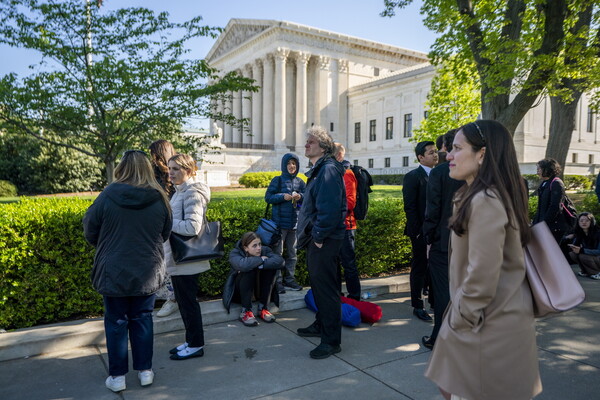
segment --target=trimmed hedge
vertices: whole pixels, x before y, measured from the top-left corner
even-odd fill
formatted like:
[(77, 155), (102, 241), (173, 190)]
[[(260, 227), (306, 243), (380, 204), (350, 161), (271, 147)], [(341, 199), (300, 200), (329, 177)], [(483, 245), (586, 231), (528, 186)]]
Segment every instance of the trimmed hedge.
[[(238, 181), (242, 185), (248, 188), (267, 188), (273, 178), (281, 175), (281, 171), (271, 171), (267, 172), (249, 172), (242, 175)], [(306, 176), (302, 173), (299, 172), (297, 176), (305, 182), (307, 181)]]
[(0, 180), (0, 197), (14, 197), (18, 195), (17, 187), (9, 181), (5, 180)]
[(377, 185), (403, 185), (404, 174), (388, 174), (386, 175), (372, 175), (372, 179), (374, 184)]
[[(101, 314), (103, 309), (101, 296), (92, 289), (90, 279), (94, 250), (83, 238), (82, 217), (92, 201), (75, 198), (24, 198), (22, 202), (0, 205), (0, 327), (7, 329), (21, 328), (76, 317)], [(410, 257), (410, 241), (402, 234), (405, 223), (402, 201), (397, 199), (371, 201), (368, 220), (360, 221), (356, 236), (357, 263), (361, 276), (369, 276), (392, 272), (408, 264)], [(230, 199), (219, 202), (210, 203), (207, 214), (208, 220), (221, 220), (227, 255), (244, 232), (255, 229), (264, 211), (263, 200), (243, 199)], [(227, 257), (211, 261), (212, 269), (200, 275), (199, 282), (203, 293), (211, 296), (220, 294), (229, 270)], [(297, 279), (301, 284), (308, 285), (308, 279), (305, 261), (305, 251), (298, 254)]]

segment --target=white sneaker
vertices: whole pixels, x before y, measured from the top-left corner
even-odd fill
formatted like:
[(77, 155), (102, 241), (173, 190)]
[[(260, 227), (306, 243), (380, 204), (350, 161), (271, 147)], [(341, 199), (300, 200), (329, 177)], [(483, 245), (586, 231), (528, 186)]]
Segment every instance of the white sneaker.
[(177, 311), (178, 311), (178, 305), (176, 301), (172, 300), (167, 300), (163, 305), (156, 315), (158, 317), (164, 317), (168, 316)]
[(138, 373), (138, 377), (140, 381), (141, 386), (147, 386), (153, 384), (154, 374), (152, 370), (145, 370), (143, 371), (139, 371)]
[(114, 377), (110, 376), (106, 379), (105, 383), (107, 388), (114, 392), (118, 392), (122, 391), (126, 389), (126, 383), (125, 376), (123, 375), (121, 376), (116, 376)]
[(591, 278), (595, 280), (600, 280), (600, 273), (597, 274), (589, 276), (591, 277), (589, 278)]

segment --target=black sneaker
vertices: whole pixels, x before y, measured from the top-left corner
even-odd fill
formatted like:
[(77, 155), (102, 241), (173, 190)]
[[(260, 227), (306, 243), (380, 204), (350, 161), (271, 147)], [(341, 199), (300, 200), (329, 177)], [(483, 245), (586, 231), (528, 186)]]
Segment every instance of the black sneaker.
[(277, 285), (277, 292), (280, 294), (285, 294), (286, 292), (285, 288), (284, 287), (281, 283), (278, 282), (276, 285)]
[(298, 328), (297, 330), (297, 334), (302, 337), (321, 337), (321, 333), (320, 326), (315, 322), (309, 326), (305, 328)]
[(327, 358), (332, 355), (341, 352), (341, 347), (338, 345), (332, 345), (321, 343), (314, 349), (309, 353), (311, 358), (316, 359), (322, 359)]
[(303, 289), (299, 284), (295, 282), (290, 282), (292, 283), (284, 283), (283, 286), (293, 291), (299, 291)]

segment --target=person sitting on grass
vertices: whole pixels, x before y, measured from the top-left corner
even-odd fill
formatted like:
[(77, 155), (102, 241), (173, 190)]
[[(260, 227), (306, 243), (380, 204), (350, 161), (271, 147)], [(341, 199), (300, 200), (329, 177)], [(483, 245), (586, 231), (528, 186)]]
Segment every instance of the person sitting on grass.
[(284, 267), (284, 261), (282, 257), (274, 252), (267, 246), (262, 246), (260, 237), (254, 232), (245, 232), (229, 255), (231, 270), (223, 291), (223, 301), (225, 308), (229, 311), (232, 300), (239, 297), (242, 309), (239, 319), (246, 326), (254, 326), (259, 325), (252, 311), (252, 297), (255, 286), (258, 280), (259, 292), (257, 298), (259, 302), (257, 314), (264, 322), (271, 323), (275, 321), (275, 317), (267, 310), (277, 271)]
[(600, 229), (598, 229), (594, 216), (590, 213), (586, 212), (581, 212), (578, 217), (578, 221), (573, 234), (565, 236), (565, 239), (571, 239), (570, 250), (569, 256), (571, 260), (578, 264), (581, 270), (578, 275), (589, 277), (596, 280), (600, 280)]

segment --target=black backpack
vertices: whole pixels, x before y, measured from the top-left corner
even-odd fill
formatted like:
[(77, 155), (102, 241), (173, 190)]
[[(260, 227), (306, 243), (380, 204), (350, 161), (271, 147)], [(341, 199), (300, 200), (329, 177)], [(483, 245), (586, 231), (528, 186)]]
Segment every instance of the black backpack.
[(372, 178), (367, 170), (360, 166), (355, 165), (351, 167), (357, 181), (357, 185), (356, 204), (354, 210), (354, 216), (356, 220), (365, 220), (367, 215), (369, 204), (369, 195), (372, 191), (371, 187), (373, 184)]

